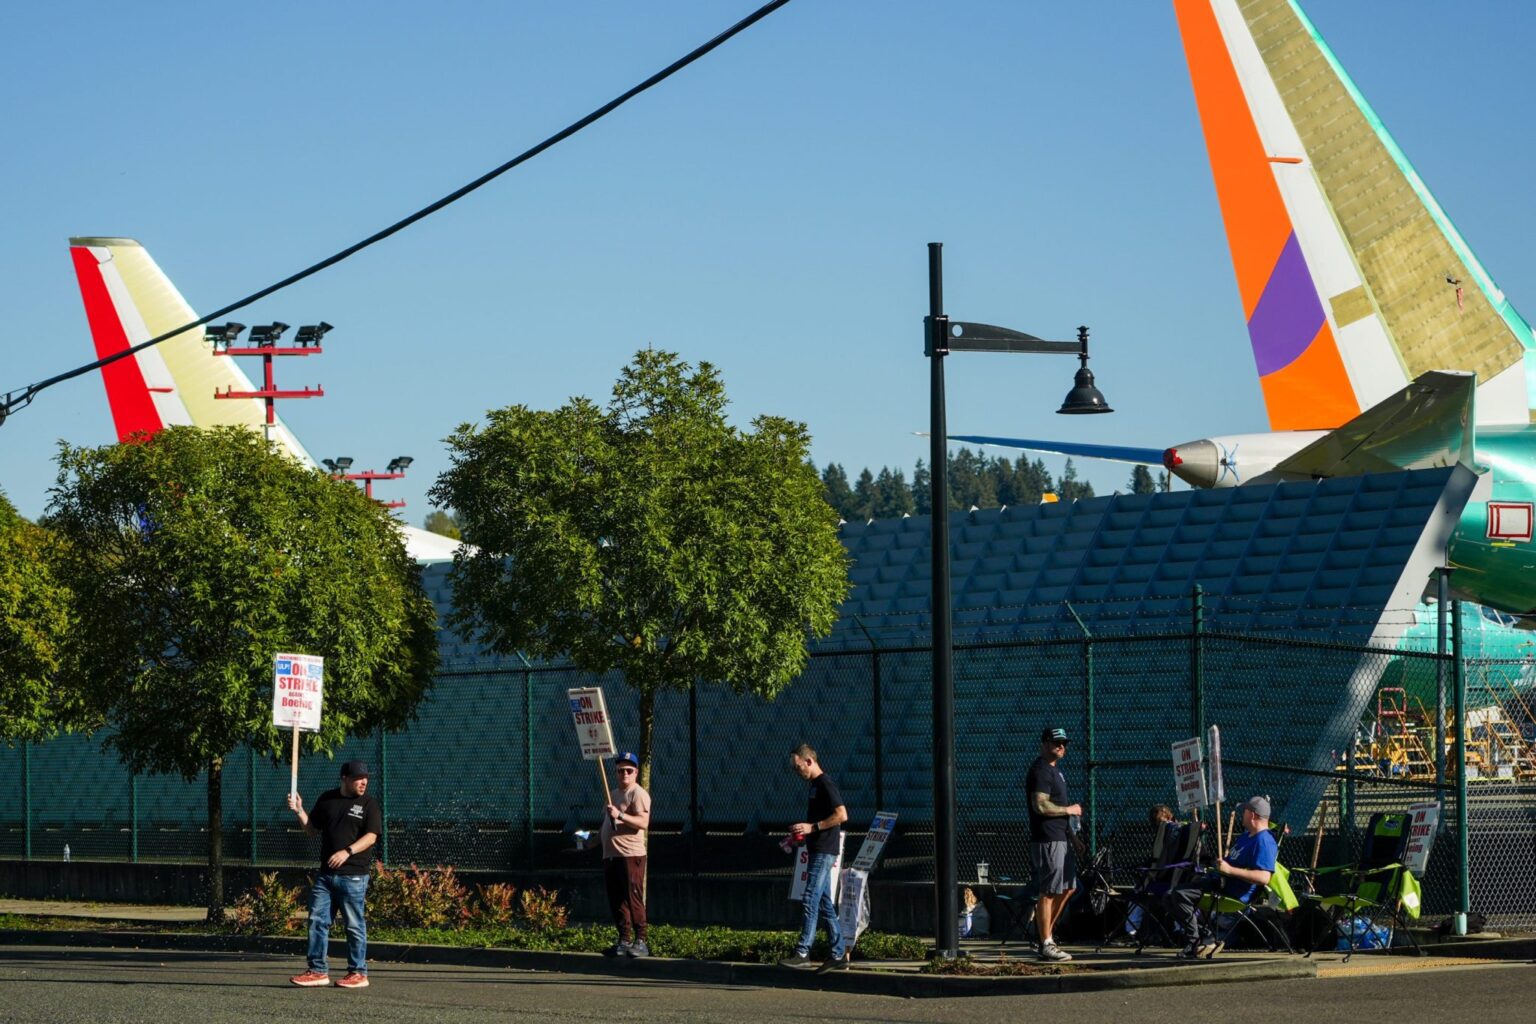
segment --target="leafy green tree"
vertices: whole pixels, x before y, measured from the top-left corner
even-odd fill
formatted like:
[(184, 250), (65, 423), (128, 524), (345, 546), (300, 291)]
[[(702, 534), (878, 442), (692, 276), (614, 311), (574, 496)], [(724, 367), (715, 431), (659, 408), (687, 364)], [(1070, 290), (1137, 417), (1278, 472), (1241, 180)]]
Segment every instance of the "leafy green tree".
[(73, 694), (56, 687), (73, 621), (71, 596), (54, 571), (55, 541), (48, 531), (24, 520), (0, 492), (0, 738), (9, 741), (35, 741), (48, 738), (64, 728), (88, 727), (88, 719)]
[(451, 510), (435, 510), (428, 513), (423, 522), (423, 529), (456, 540), (461, 538), (461, 531), (456, 517)]
[(856, 518), (855, 499), (846, 471), (842, 465), (830, 462), (822, 472), (823, 495), (828, 504), (844, 519), (851, 520)]
[(1129, 484), (1130, 494), (1148, 494), (1156, 492), (1157, 486), (1148, 467), (1137, 463), (1133, 469)]
[(826, 635), (848, 590), (847, 557), (837, 535), (837, 515), (823, 497), (823, 483), (807, 459), (809, 438), (802, 424), (763, 414), (744, 432), (726, 422), (727, 394), (718, 372), (706, 362), (693, 367), (673, 353), (646, 349), (622, 370), (606, 409), (583, 397), (549, 412), (518, 405), (490, 411), (483, 426), (463, 425), (448, 440), (452, 464), (430, 491), (435, 502), (457, 508), (467, 545), (454, 558), (454, 624), (501, 654), (523, 652), (546, 660), (564, 659), (595, 674), (618, 669), (639, 695), (642, 784), (649, 785), (656, 694), (710, 680), (770, 699), (797, 677), (807, 663), (807, 637)]
[(209, 847), (209, 918), (223, 918), (221, 769), (232, 751), (248, 742), (280, 759), (287, 746), (271, 719), (272, 657), (279, 651), (311, 652), (326, 657), (322, 731), (308, 737), (309, 750), (328, 752), (350, 735), (405, 726), (430, 686), (436, 662), (435, 615), (397, 525), (386, 510), (356, 489), (271, 451), (258, 434), (238, 427), (207, 430), (183, 427), (100, 448), (60, 447), (58, 479), (45, 521), (62, 539), (59, 575), (75, 595), (80, 619), (91, 626), (71, 635), (71, 683), (111, 730), (106, 741), (134, 771), (206, 776)]

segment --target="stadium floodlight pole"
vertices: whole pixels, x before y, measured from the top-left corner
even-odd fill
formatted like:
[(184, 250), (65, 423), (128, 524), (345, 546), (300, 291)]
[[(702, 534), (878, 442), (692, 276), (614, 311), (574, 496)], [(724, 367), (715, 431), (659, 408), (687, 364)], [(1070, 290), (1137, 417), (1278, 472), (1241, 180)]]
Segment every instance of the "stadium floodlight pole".
[(991, 325), (951, 320), (943, 311), (942, 242), (928, 242), (929, 313), (924, 322), (924, 355), (930, 359), (930, 428), (931, 544), (933, 821), (935, 849), (936, 956), (954, 959), (959, 953), (959, 896), (956, 802), (953, 653), (944, 357), (953, 351), (995, 352), (1078, 355), (1081, 363), (1073, 385), (1058, 413), (1085, 414), (1112, 412), (1087, 367), (1087, 327), (1079, 327), (1076, 342), (1047, 341), (1023, 333)]

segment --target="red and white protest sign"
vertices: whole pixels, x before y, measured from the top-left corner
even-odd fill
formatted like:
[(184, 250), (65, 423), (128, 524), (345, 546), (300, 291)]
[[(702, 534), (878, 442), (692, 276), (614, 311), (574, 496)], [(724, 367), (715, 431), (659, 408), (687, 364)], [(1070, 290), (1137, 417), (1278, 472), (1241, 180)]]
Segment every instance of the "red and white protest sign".
[(323, 657), (286, 653), (274, 654), (273, 722), (279, 728), (292, 730), (290, 794), (297, 794), (299, 750), (299, 735), (300, 731), (319, 732), (323, 697)]
[(617, 751), (601, 687), (568, 689), (568, 698), (582, 757), (589, 760), (615, 756)]
[(1200, 737), (1172, 743), (1172, 754), (1179, 811), (1185, 811), (1204, 806), (1207, 801)]
[[(808, 846), (802, 842), (797, 848), (794, 870), (789, 898), (792, 901), (802, 901), (808, 884), (810, 853)], [(838, 836), (839, 845), (831, 870), (828, 887), (834, 906), (838, 904), (839, 885), (843, 864), (843, 847), (847, 833), (840, 832)]]
[(1403, 862), (1408, 871), (1417, 876), (1422, 876), (1425, 872), (1439, 817), (1439, 805), (1433, 802), (1415, 804), (1408, 807), (1410, 833)]
[(278, 653), (274, 658), (273, 724), (279, 728), (313, 732), (320, 730), (323, 698), (323, 657), (299, 654)]
[(850, 952), (869, 923), (869, 902), (868, 877), (890, 838), (897, 818), (897, 812), (881, 812), (876, 814), (863, 843), (852, 865), (844, 874), (838, 903), (840, 928), (845, 940), (845, 948)]

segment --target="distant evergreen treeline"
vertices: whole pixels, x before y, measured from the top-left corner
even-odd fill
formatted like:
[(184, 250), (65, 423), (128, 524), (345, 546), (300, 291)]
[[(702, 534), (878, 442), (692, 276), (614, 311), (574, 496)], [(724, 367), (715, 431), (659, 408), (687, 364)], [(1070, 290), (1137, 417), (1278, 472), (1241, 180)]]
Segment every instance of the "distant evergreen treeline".
[[(1055, 493), (1063, 502), (1094, 496), (1092, 484), (1078, 479), (1073, 460), (1067, 459), (1060, 478), (1053, 479), (1042, 459), (988, 457), (979, 451), (963, 448), (951, 453), (948, 460), (949, 502), (952, 511), (1039, 503), (1045, 493)], [(917, 460), (909, 483), (902, 470), (883, 466), (877, 474), (865, 467), (852, 484), (842, 464), (830, 463), (820, 472), (827, 502), (847, 521), (860, 521), (930, 513), (931, 477), (924, 460)], [(1151, 493), (1159, 486), (1146, 466), (1136, 465), (1126, 488), (1132, 493)]]

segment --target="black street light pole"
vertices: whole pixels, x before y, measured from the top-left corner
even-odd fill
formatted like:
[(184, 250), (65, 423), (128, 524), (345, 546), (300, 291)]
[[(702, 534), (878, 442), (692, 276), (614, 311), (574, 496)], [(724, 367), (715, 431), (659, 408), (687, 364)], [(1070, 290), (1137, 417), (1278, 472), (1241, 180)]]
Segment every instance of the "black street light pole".
[(943, 313), (942, 243), (928, 243), (929, 314), (925, 320), (925, 355), (930, 358), (930, 457), (932, 548), (932, 731), (936, 915), (936, 955), (951, 959), (959, 954), (959, 898), (956, 800), (952, 619), (944, 357), (952, 351), (1075, 354), (1081, 359), (1074, 385), (1058, 412), (1064, 414), (1111, 413), (1087, 366), (1087, 327), (1080, 327), (1076, 342), (1047, 341), (1019, 332), (986, 324), (952, 321)]
[(930, 359), (930, 469), (932, 500), (932, 734), (936, 907), (936, 954), (950, 960), (959, 953), (954, 722), (951, 598), (944, 363), (950, 322), (943, 312), (942, 243), (928, 243), (929, 293), (930, 314), (927, 320), (925, 346)]

